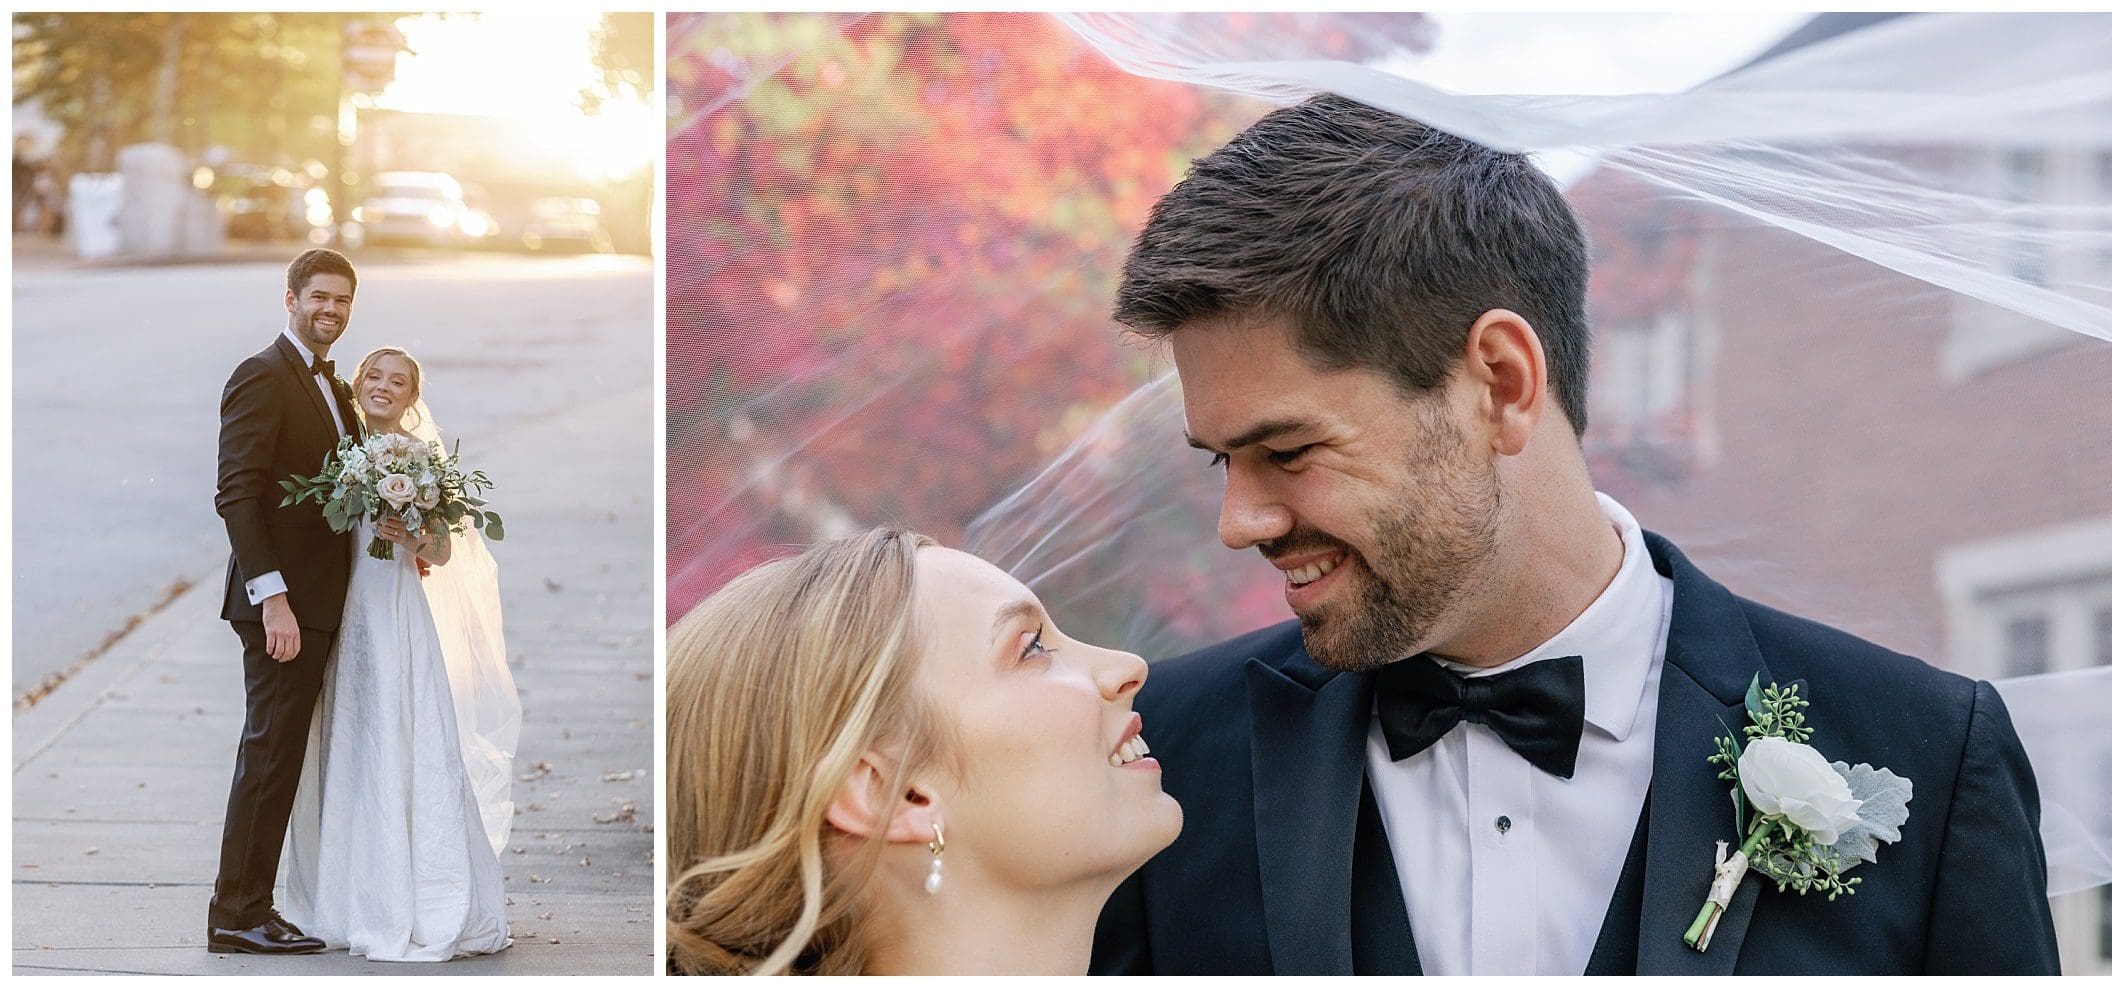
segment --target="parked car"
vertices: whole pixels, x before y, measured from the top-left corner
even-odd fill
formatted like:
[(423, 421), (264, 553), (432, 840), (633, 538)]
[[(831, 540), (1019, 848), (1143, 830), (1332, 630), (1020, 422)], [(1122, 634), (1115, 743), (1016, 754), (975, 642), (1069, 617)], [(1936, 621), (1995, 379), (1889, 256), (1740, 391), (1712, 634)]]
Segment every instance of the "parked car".
[(407, 243), (457, 247), (474, 245), (485, 235), (489, 220), (466, 205), (462, 186), (451, 175), (439, 172), (385, 172), (373, 176), (367, 196), (355, 212), (364, 244)]
[(287, 169), (240, 163), (225, 165), (214, 173), (211, 189), (224, 220), (227, 235), (234, 239), (276, 240), (286, 238), (317, 241), (330, 223), (330, 209), (323, 190), (308, 181), (307, 177)]
[(609, 236), (603, 225), (599, 204), (593, 199), (582, 197), (543, 197), (533, 203), (530, 220), (526, 224), (522, 233), (522, 243), (529, 250), (565, 249), (609, 253), (613, 250)]

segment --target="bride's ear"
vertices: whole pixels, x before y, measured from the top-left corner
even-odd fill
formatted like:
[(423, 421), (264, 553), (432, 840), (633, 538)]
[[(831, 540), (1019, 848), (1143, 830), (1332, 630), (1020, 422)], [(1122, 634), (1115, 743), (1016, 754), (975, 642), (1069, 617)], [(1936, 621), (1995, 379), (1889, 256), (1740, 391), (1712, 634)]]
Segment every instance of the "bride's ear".
[(881, 832), (885, 841), (893, 843), (927, 843), (935, 837), (931, 825), (942, 820), (935, 795), (923, 782), (911, 782), (904, 791), (890, 791), (894, 765), (880, 753), (870, 752), (864, 755), (844, 781), (837, 795), (827, 808), (826, 821), (832, 828), (853, 836), (868, 837)]

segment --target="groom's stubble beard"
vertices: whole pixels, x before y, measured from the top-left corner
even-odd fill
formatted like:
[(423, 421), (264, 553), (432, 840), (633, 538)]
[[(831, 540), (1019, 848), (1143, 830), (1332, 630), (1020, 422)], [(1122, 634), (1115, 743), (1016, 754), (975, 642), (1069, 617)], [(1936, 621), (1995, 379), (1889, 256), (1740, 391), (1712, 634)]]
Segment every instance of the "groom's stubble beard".
[(337, 326), (327, 332), (318, 326), (316, 320), (321, 313), (299, 310), (294, 317), (294, 330), (297, 336), (321, 355), (326, 354), (339, 337), (343, 335), (350, 320), (350, 315), (341, 318)]
[[(1502, 507), (1500, 481), (1492, 465), (1460, 462), (1461, 435), (1442, 411), (1418, 408), (1421, 438), (1408, 461), (1410, 484), (1369, 525), (1370, 550), (1360, 557), (1353, 551), (1343, 565), (1356, 567), (1356, 603), (1350, 607), (1327, 606), (1300, 616), (1301, 630), (1308, 653), (1323, 667), (1341, 671), (1369, 671), (1406, 658), (1428, 645), (1440, 622), (1465, 597), (1498, 550), (1498, 530)], [(1336, 545), (1338, 541), (1311, 531), (1294, 532), (1263, 549), (1273, 555), (1308, 545)]]

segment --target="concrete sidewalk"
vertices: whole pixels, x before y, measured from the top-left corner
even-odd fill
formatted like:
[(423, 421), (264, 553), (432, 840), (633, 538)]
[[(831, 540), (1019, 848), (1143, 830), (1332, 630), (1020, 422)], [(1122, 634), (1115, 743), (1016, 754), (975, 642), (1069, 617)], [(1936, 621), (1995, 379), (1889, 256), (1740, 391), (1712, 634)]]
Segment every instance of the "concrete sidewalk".
[[(243, 706), (240, 644), (219, 614), (221, 558), (200, 560), (195, 585), (36, 705), (15, 712), (13, 731), (14, 972), (18, 974), (653, 974), (652, 795), (653, 678), (652, 393), (643, 385), (590, 407), (569, 407), (496, 436), (464, 437), (464, 461), (496, 477), (495, 506), (507, 518), (509, 538), (492, 548), (500, 565), (510, 662), (525, 711), (514, 792), (518, 814), (504, 861), (513, 947), (498, 954), (436, 965), (370, 963), (339, 952), (285, 958), (209, 954), (203, 930)], [(37, 578), (30, 563), (17, 569), (18, 581)]]

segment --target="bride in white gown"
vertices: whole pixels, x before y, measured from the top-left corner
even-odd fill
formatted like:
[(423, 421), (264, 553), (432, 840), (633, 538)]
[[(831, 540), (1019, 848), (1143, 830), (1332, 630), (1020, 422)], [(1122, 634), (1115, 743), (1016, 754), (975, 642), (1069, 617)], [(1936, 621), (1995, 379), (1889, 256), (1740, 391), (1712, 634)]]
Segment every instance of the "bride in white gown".
[[(503, 648), (495, 565), (479, 534), (408, 533), (392, 520), (379, 528), (365, 521), (354, 535), (362, 546), (378, 534), (398, 544), (391, 561), (356, 552), (342, 623), (321, 695), (287, 838), (287, 915), (303, 930), (370, 960), (435, 961), (500, 950), (510, 945), (499, 855), (507, 840), (513, 813), (509, 774), (522, 716)], [(365, 357), (352, 383), (369, 431), (392, 431), (440, 441), (420, 395), (419, 365), (404, 350), (383, 347)]]

